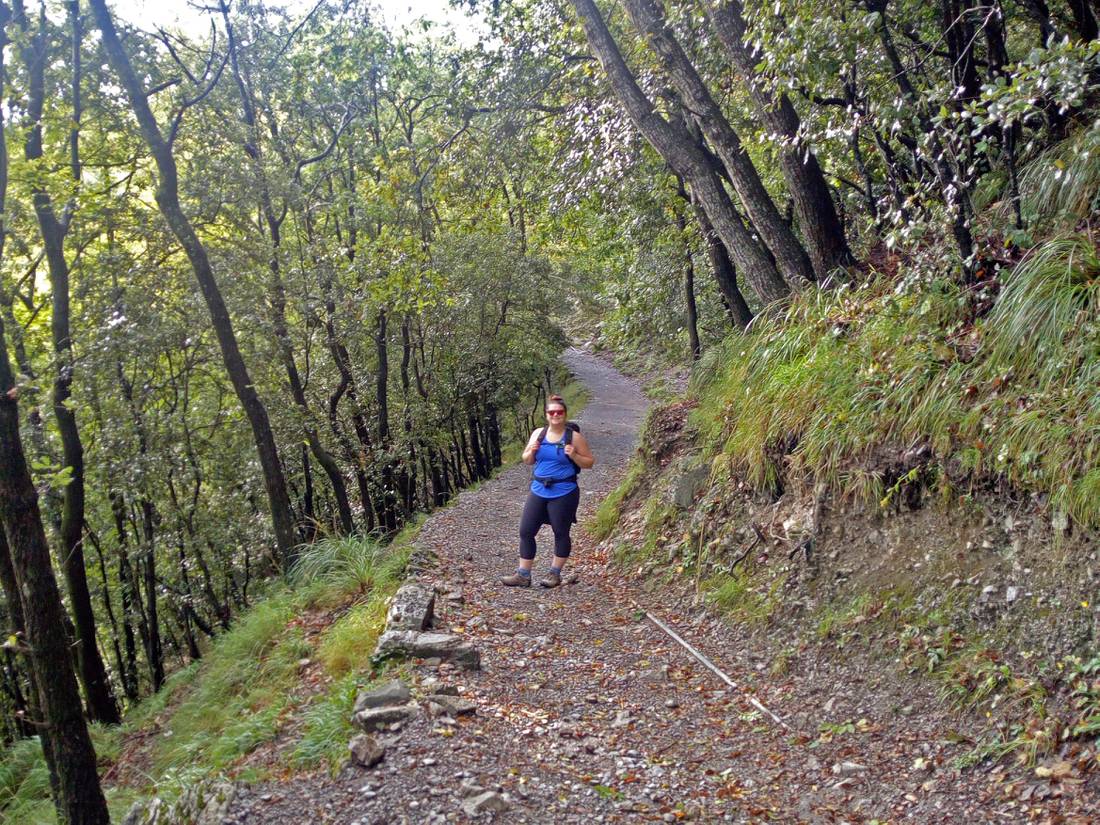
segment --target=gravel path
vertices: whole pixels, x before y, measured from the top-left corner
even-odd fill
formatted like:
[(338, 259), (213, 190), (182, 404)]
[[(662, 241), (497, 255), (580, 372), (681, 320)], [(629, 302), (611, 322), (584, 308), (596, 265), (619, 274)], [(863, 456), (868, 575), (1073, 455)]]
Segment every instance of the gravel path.
[[(462, 595), (437, 609), (437, 625), (467, 636), (482, 652), (482, 671), (471, 673), (420, 664), (414, 673), (456, 685), (479, 709), (452, 726), (421, 716), (390, 739), (384, 761), (371, 771), (348, 768), (335, 779), (320, 774), (257, 787), (242, 793), (227, 821), (243, 823), (379, 823), (468, 822), (461, 803), (482, 789), (503, 793), (509, 808), (495, 815), (498, 822), (567, 823), (671, 821), (726, 822), (1012, 822), (1036, 819), (1061, 805), (1051, 796), (1034, 810), (995, 795), (1009, 776), (986, 771), (960, 776), (949, 768), (949, 720), (929, 698), (893, 694), (866, 673), (827, 663), (807, 664), (798, 675), (768, 678), (764, 654), (739, 637), (736, 627), (681, 607), (670, 594), (646, 594), (611, 570), (596, 543), (579, 528), (574, 531), (574, 556), (567, 570), (579, 580), (556, 590), (502, 588), (496, 578), (514, 569), (517, 527), (530, 474), (518, 465), (429, 518), (418, 541), (441, 559), (430, 580)], [(570, 369), (591, 388), (593, 398), (578, 420), (597, 457), (597, 466), (582, 475), (581, 523), (610, 490), (629, 460), (647, 402), (635, 384), (589, 354), (572, 349), (564, 356)], [(779, 727), (757, 711), (742, 693), (729, 688), (638, 612), (634, 598), (651, 608), (719, 663), (739, 684), (756, 684), (758, 698), (805, 733)], [(820, 738), (814, 709), (835, 706), (859, 720), (851, 730)], [(548, 565), (552, 544), (548, 526), (540, 534), (536, 576)]]

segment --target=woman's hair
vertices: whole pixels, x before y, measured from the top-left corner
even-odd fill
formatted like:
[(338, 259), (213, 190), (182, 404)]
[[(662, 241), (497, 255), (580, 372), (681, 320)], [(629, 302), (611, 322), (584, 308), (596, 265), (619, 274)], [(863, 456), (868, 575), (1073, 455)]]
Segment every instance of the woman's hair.
[(547, 397), (546, 408), (551, 404), (559, 404), (567, 414), (568, 409), (564, 399), (559, 395), (554, 394)]

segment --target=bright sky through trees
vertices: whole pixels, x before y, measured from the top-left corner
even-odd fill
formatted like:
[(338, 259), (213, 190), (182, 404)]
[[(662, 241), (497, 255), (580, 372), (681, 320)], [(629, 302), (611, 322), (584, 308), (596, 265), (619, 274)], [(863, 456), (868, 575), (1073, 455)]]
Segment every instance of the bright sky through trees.
[[(147, 29), (166, 26), (177, 26), (194, 35), (198, 35), (208, 30), (210, 12), (203, 7), (216, 7), (216, 3), (197, 3), (186, 0), (117, 0), (112, 7), (120, 19)], [(455, 9), (445, 0), (381, 0), (375, 3), (386, 25), (396, 30), (422, 19), (430, 21), (452, 30), (459, 41), (468, 43), (477, 39), (478, 19)], [(283, 5), (296, 15), (304, 15), (316, 5), (316, 0), (287, 0)]]

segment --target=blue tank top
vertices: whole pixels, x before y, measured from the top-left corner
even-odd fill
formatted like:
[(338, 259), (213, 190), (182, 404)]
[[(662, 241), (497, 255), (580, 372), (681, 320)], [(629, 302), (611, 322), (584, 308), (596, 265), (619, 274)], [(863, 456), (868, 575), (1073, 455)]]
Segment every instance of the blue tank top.
[(535, 454), (534, 470), (530, 488), (533, 493), (544, 498), (554, 498), (567, 495), (578, 488), (576, 481), (557, 482), (548, 487), (537, 478), (556, 479), (575, 478), (576, 470), (565, 453), (564, 432), (560, 441), (550, 442), (548, 437), (544, 439)]

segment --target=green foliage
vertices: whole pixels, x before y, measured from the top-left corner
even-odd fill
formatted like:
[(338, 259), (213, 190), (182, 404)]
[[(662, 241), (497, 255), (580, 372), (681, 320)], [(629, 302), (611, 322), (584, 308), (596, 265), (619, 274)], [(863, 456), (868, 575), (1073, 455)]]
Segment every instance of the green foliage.
[(323, 764), (335, 771), (347, 758), (347, 745), (355, 730), (351, 720), (355, 700), (364, 680), (356, 673), (347, 673), (328, 688), (326, 692), (301, 711), (303, 734), (291, 757), (291, 766), (301, 769), (311, 769)]
[(644, 476), (646, 470), (644, 461), (638, 456), (631, 460), (621, 482), (600, 504), (587, 527), (596, 539), (602, 540), (610, 536), (618, 523), (624, 502), (635, 492)]
[[(972, 320), (968, 293), (948, 282), (936, 281), (899, 290), (880, 280), (861, 288), (805, 295), (781, 318), (760, 319), (752, 336), (733, 335), (701, 364), (694, 383), (702, 398), (693, 419), (708, 441), (729, 455), (757, 486), (817, 481), (870, 506), (894, 501), (900, 484), (917, 483), (913, 464), (904, 467), (906, 449), (926, 444), (933, 455), (921, 464), (920, 479), (927, 484), (958, 484), (997, 474), (1027, 489), (1049, 494), (1053, 506), (1085, 525), (1100, 525), (1100, 453), (1097, 449), (1100, 415), (1095, 388), (1100, 381), (1100, 323), (1096, 322), (1100, 292), (1095, 244), (1083, 235), (1042, 244), (1007, 277), (1004, 291), (988, 318)], [(882, 450), (896, 450), (897, 460), (882, 460)]]

